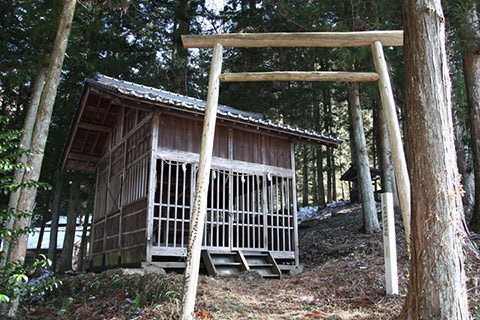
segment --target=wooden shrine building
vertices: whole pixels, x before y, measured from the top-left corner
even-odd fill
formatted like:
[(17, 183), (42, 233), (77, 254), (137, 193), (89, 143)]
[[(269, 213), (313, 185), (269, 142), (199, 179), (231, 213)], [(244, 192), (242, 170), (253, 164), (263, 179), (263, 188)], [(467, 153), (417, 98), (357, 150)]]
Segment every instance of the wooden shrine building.
[[(360, 202), (360, 196), (358, 190), (351, 185), (358, 182), (357, 173), (358, 171), (356, 165), (352, 165), (341, 175), (340, 180), (348, 182), (349, 192), (349, 197), (351, 202)], [(381, 170), (377, 168), (370, 167), (370, 173), (372, 181), (374, 191), (377, 198), (377, 186), (376, 181), (380, 179), (381, 174)]]
[[(92, 269), (139, 265), (143, 262), (155, 262), (164, 267), (182, 267), (186, 251), (202, 132), (205, 102), (200, 100), (145, 86), (98, 75), (93, 79), (87, 79), (65, 148), (61, 166), (68, 170), (84, 170), (96, 173), (96, 191), (90, 256)], [(337, 138), (270, 121), (264, 115), (237, 110), (226, 106), (219, 106), (218, 111), (203, 242), (205, 265), (215, 268), (214, 255), (219, 255), (219, 262), (230, 255), (240, 262), (252, 257), (264, 255), (274, 264), (285, 269), (298, 264), (294, 146), (296, 141), (337, 147), (342, 141)], [(243, 262), (240, 268), (249, 269)]]

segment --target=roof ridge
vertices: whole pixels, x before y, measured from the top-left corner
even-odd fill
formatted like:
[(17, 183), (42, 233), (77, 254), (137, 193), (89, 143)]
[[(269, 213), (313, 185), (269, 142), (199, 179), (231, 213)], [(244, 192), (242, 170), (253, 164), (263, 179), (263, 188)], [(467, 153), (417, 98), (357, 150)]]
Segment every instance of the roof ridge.
[[(99, 85), (111, 90), (117, 90), (121, 93), (135, 96), (139, 98), (170, 104), (204, 112), (206, 108), (206, 102), (200, 99), (191, 97), (160, 89), (124, 80), (118, 79), (98, 73), (96, 73), (94, 79), (85, 79), (85, 82)], [(217, 114), (233, 119), (237, 119), (282, 130), (283, 131), (318, 138), (328, 139), (337, 144), (342, 143), (344, 140), (326, 133), (322, 133), (311, 129), (307, 129), (288, 124), (284, 124), (267, 118), (265, 115), (241, 110), (229, 106), (218, 104)]]
[(106, 78), (110, 80), (117, 81), (136, 86), (138, 86), (151, 90), (159, 91), (163, 93), (189, 99), (195, 100), (199, 102), (206, 102), (202, 100), (197, 98), (184, 95), (169, 91), (159, 88), (142, 84), (136, 83), (129, 81), (116, 78), (105, 75), (100, 73), (95, 73), (95, 78), (99, 77), (102, 78)]

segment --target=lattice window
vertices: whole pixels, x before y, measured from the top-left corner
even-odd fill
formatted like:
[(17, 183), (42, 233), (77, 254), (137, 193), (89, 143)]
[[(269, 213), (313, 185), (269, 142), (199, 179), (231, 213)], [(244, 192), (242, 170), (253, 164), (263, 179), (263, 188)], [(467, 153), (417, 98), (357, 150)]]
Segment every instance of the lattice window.
[(183, 163), (174, 161), (158, 160), (157, 164), (156, 189), (154, 201), (154, 205), (152, 241), (152, 246), (173, 247), (183, 247), (187, 245), (190, 223), (191, 201), (191, 192), (193, 175), (192, 172), (192, 164)]
[[(251, 174), (236, 172), (229, 169), (223, 169), (213, 168), (211, 171), (202, 244), (204, 248), (283, 251), (294, 251), (294, 214), (292, 182), (292, 177), (273, 176), (265, 174)], [(187, 246), (190, 224), (190, 217), (193, 195), (191, 191), (194, 187), (196, 168), (194, 164), (173, 161), (157, 160), (157, 182), (154, 202), (153, 225), (153, 246), (169, 248), (183, 248)]]

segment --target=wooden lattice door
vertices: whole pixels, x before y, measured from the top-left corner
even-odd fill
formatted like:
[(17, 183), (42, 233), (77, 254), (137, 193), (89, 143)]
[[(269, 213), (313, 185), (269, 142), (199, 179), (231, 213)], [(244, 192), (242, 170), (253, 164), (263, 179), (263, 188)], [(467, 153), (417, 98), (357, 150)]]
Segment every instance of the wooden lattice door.
[(256, 175), (241, 173), (232, 173), (231, 196), (231, 239), (231, 249), (253, 249), (264, 250), (266, 247), (265, 239), (266, 233), (266, 214), (265, 209), (266, 209), (265, 179), (265, 175)]

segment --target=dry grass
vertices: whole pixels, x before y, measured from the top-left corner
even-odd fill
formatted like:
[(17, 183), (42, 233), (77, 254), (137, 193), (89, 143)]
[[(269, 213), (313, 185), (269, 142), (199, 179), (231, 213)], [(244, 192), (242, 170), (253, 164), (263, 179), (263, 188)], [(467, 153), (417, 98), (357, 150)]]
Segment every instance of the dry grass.
[[(397, 224), (399, 249), (399, 279), (401, 295), (397, 297), (385, 296), (383, 254), (381, 235), (365, 235), (359, 231), (362, 219), (359, 206), (338, 212), (327, 218), (303, 222), (299, 230), (299, 243), (302, 262), (305, 266), (305, 272), (295, 276), (287, 276), (280, 280), (265, 280), (254, 274), (249, 273), (230, 278), (214, 278), (201, 275), (198, 289), (196, 313), (198, 319), (395, 319), (400, 313), (406, 290), (407, 259), (401, 227)], [(110, 271), (99, 274), (87, 274), (65, 278), (63, 286), (39, 305), (24, 306), (24, 318), (38, 319), (176, 319), (180, 310), (180, 294), (182, 286), (182, 275), (174, 274), (162, 275), (132, 276)], [(470, 307), (475, 317), (475, 306), (480, 306), (479, 289), (469, 280)], [(466, 268), (471, 278), (479, 274), (479, 264), (470, 258)]]

